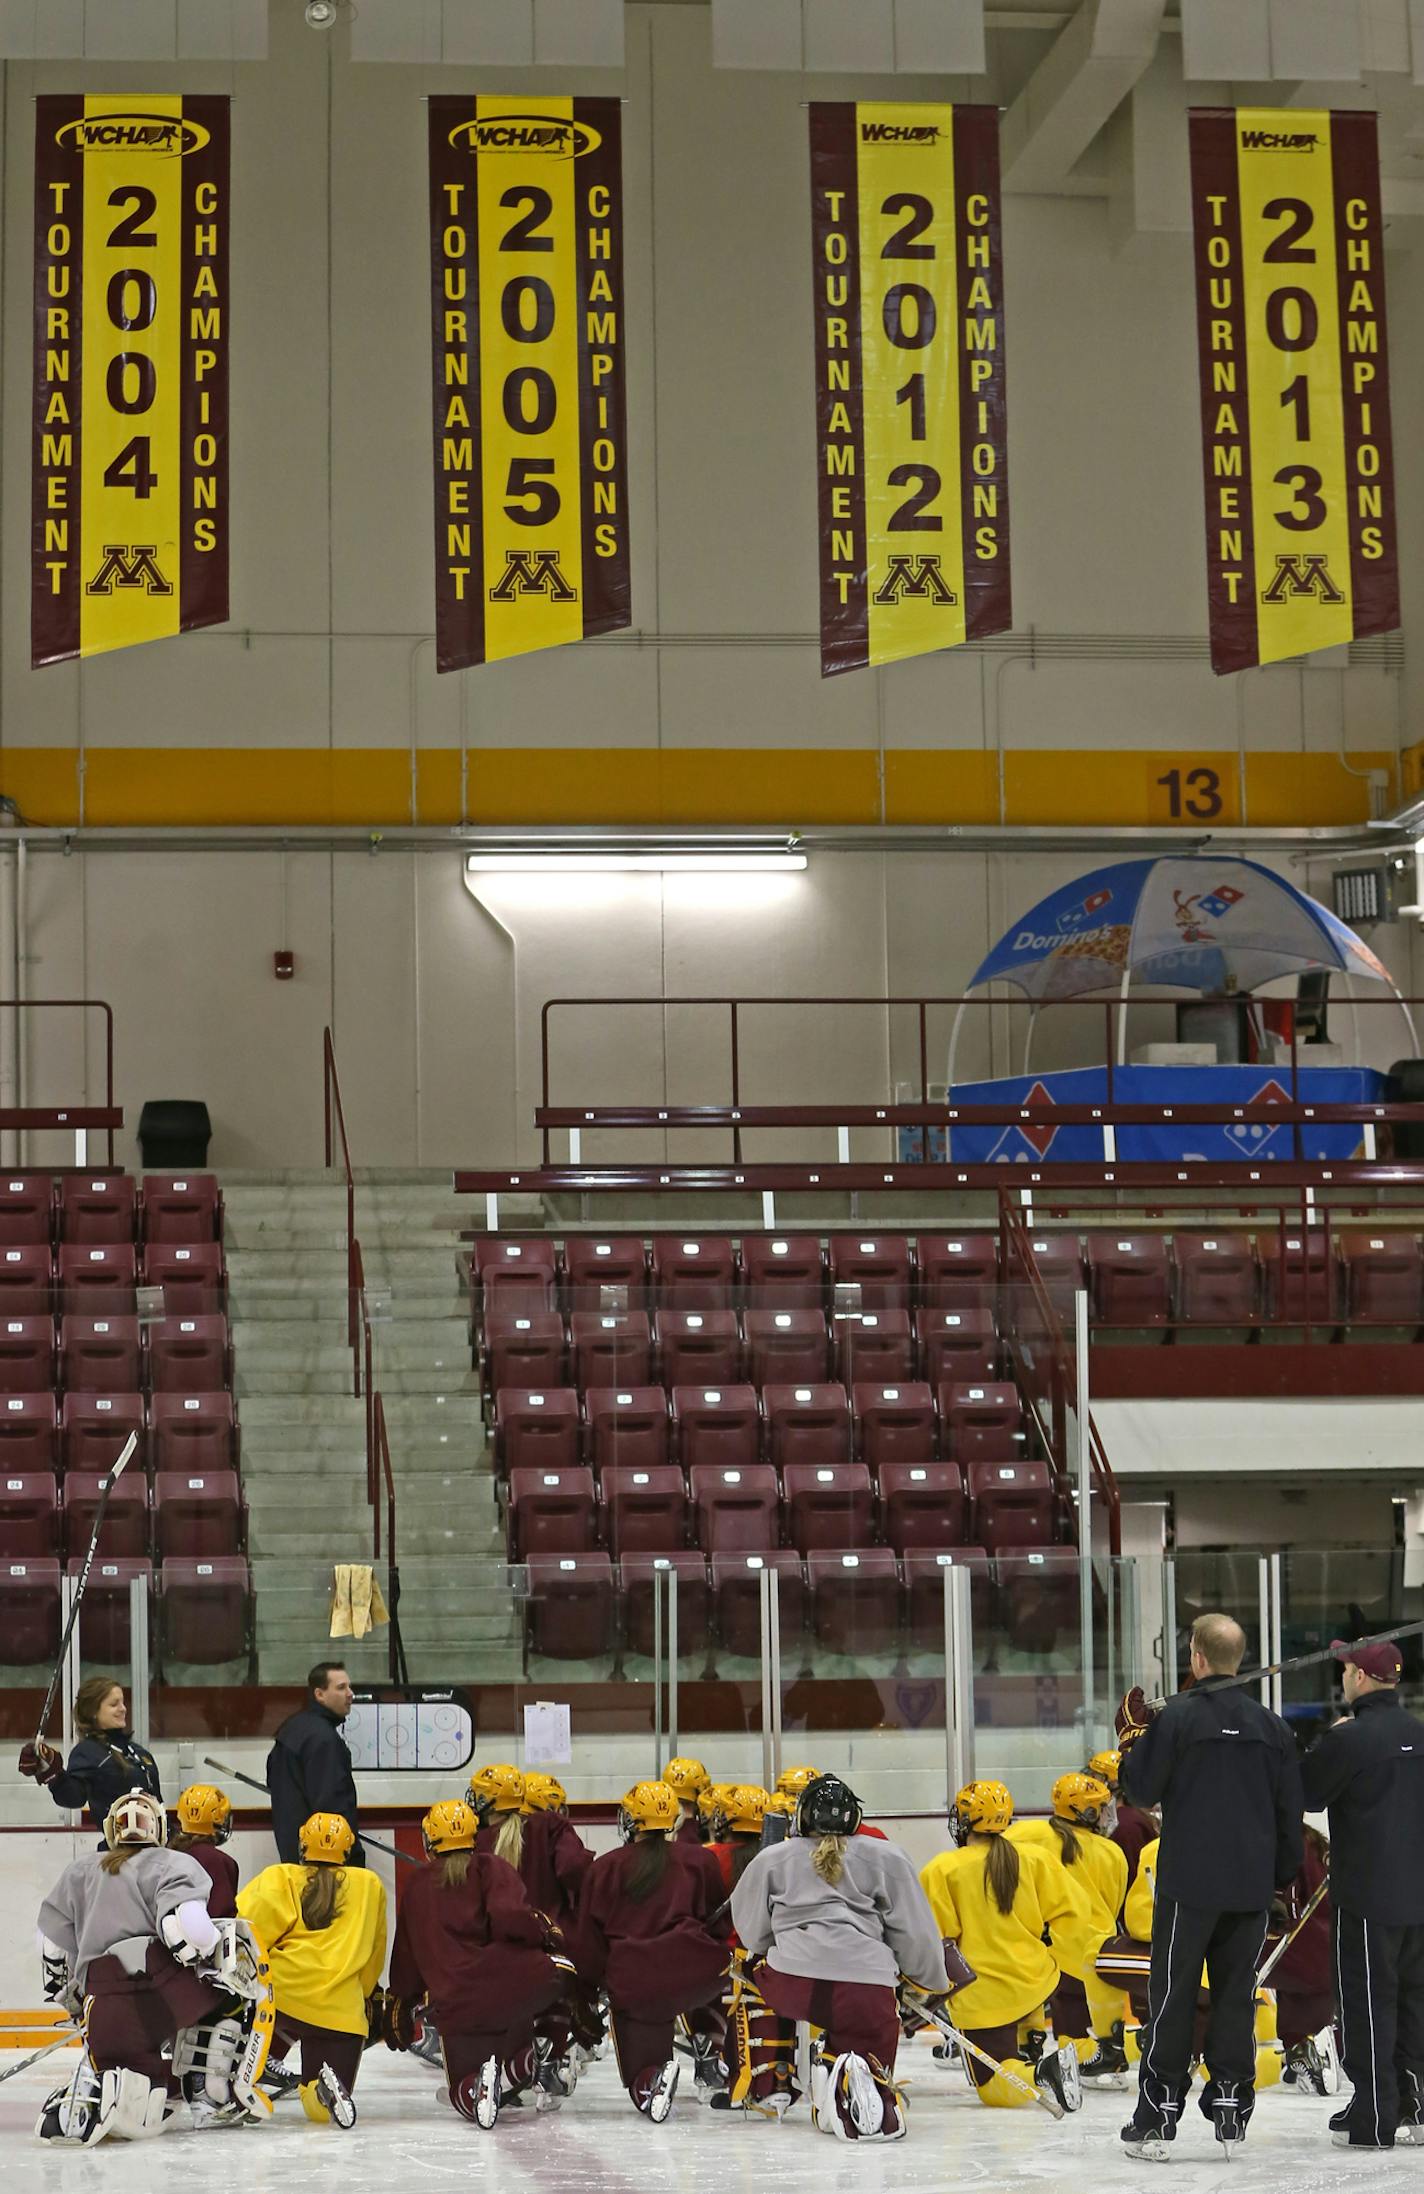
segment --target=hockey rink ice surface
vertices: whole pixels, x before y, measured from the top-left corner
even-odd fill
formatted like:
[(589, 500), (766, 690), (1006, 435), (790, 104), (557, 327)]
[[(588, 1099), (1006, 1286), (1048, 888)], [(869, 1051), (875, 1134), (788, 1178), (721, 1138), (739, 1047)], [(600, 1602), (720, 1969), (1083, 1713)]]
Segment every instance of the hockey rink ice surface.
[(455, 2117), (434, 2071), (379, 2049), (368, 2054), (357, 2091), (359, 2122), (348, 2134), (307, 2123), (295, 2098), (279, 2106), (270, 2127), (171, 2135), (144, 2144), (109, 2143), (94, 2151), (41, 2144), (31, 2136), (39, 2105), (72, 2060), (65, 2052), (0, 2084), (0, 2179), (6, 2194), (93, 2194), (102, 2186), (133, 2194), (191, 2194), (194, 2184), (218, 2181), (261, 2194), (403, 2194), (412, 2185), (468, 2182), (472, 2169), (491, 2194), (646, 2194), (650, 2184), (737, 2194), (926, 2194), (971, 2188), (978, 2194), (1010, 2194), (1024, 2186), (1081, 2194), (1085, 2188), (1152, 2188), (1227, 2182), (1236, 2194), (1320, 2194), (1382, 2174), (1389, 2184), (1424, 2181), (1424, 2152), (1352, 2153), (1333, 2148), (1326, 2125), (1338, 2099), (1298, 2098), (1274, 2088), (1259, 2103), (1246, 2145), (1229, 2164), (1220, 2160), (1210, 2129), (1193, 2109), (1168, 2167), (1129, 2162), (1116, 2138), (1131, 2109), (1132, 2093), (1090, 2091), (1079, 2114), (1056, 2125), (1042, 2111), (988, 2111), (969, 2094), (959, 2072), (937, 2066), (926, 2043), (902, 2049), (899, 2073), (910, 2080), (911, 2128), (903, 2143), (853, 2147), (813, 2131), (802, 2100), (784, 2126), (711, 2112), (681, 2091), (662, 2128), (637, 2117), (623, 2095), (610, 2054), (584, 2073), (575, 2096), (555, 2113), (508, 2112), (491, 2134)]

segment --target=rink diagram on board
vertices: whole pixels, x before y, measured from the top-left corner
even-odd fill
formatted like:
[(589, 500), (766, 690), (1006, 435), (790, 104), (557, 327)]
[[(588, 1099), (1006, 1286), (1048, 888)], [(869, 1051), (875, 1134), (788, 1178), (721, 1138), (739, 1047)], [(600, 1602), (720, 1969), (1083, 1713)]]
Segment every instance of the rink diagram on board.
[(169, 2135), (143, 2144), (110, 2143), (93, 2152), (39, 2144), (32, 2124), (68, 2053), (0, 2084), (0, 2146), (5, 2194), (190, 2194), (195, 2183), (226, 2183), (256, 2194), (385, 2194), (420, 2182), (465, 2184), (473, 2170), (490, 2194), (646, 2194), (651, 2183), (730, 2194), (761, 2194), (773, 2179), (779, 2194), (1013, 2194), (1024, 2186), (1063, 2194), (1227, 2183), (1235, 2194), (1320, 2194), (1381, 2176), (1391, 2185), (1424, 2180), (1424, 2154), (1405, 2148), (1388, 2155), (1336, 2151), (1326, 2125), (1339, 2100), (1295, 2097), (1277, 2087), (1262, 2096), (1245, 2147), (1229, 2165), (1221, 2162), (1209, 2127), (1192, 2108), (1169, 2167), (1145, 2166), (1125, 2159), (1116, 2136), (1130, 2109), (1131, 2093), (1090, 2091), (1079, 2114), (1056, 2125), (1039, 2111), (989, 2111), (970, 2096), (959, 2073), (937, 2065), (926, 2043), (901, 2049), (899, 2075), (910, 2080), (910, 2131), (903, 2143), (851, 2147), (814, 2132), (801, 2102), (783, 2127), (709, 2111), (680, 2091), (668, 2124), (656, 2128), (627, 2104), (610, 2055), (586, 2071), (574, 2097), (554, 2113), (509, 2112), (490, 2134), (454, 2117), (437, 2075), (414, 2059), (374, 2049), (365, 2059), (357, 2092), (359, 2123), (348, 2133), (307, 2123), (295, 2098), (279, 2106), (269, 2127)]

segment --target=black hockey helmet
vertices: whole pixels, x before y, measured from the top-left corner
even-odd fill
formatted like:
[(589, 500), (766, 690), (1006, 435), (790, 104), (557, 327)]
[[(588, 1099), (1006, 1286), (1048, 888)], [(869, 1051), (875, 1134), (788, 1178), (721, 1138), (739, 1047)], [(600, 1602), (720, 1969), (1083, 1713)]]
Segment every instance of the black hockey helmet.
[(863, 1817), (861, 1804), (853, 1791), (837, 1775), (819, 1775), (806, 1785), (798, 1801), (793, 1832), (803, 1836), (853, 1836), (859, 1828)]

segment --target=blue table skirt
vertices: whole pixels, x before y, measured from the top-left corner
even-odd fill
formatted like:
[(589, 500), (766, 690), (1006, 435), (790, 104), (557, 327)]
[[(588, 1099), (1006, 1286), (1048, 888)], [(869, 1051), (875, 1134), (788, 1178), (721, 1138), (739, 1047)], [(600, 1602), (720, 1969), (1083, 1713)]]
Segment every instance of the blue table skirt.
[[(1113, 1071), (1114, 1103), (1156, 1105), (1290, 1101), (1291, 1077), (1289, 1067), (1249, 1066), (1181, 1067), (1124, 1066)], [(1290, 1125), (1223, 1121), (1219, 1124), (1125, 1126), (1116, 1132), (1116, 1158), (1127, 1162), (1291, 1160), (1296, 1154)], [(951, 1157), (961, 1163), (1095, 1162), (1104, 1157), (1102, 1130), (1094, 1125), (1026, 1128), (1018, 1123), (1004, 1127), (966, 1126), (931, 1130), (928, 1155), (933, 1163)], [(1107, 1067), (1090, 1068), (955, 1085), (952, 1105), (1020, 1104), (1035, 1090), (1062, 1104), (1107, 1104)], [(1382, 1101), (1385, 1077), (1373, 1068), (1301, 1067), (1297, 1078), (1301, 1103), (1364, 1103)], [(1363, 1127), (1343, 1124), (1307, 1124), (1301, 1128), (1301, 1153), (1308, 1160), (1349, 1158), (1363, 1151)], [(920, 1158), (920, 1131), (901, 1128), (898, 1149), (903, 1162)]]

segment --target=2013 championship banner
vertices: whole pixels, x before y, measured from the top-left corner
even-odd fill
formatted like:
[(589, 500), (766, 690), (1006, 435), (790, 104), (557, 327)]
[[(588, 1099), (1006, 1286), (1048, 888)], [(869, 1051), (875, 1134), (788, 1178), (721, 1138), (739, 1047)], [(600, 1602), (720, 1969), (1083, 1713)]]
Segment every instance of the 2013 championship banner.
[(813, 103), (810, 110), (818, 431), (822, 675), (899, 660), (1007, 629), (1011, 621), (1005, 362), (997, 110), (921, 104)]
[(1374, 113), (1242, 108), (1192, 110), (1190, 125), (1212, 663), (1223, 674), (1395, 629), (1400, 613), (1377, 128)]
[(631, 618), (627, 491), (620, 104), (615, 100), (526, 95), (432, 98), (428, 104), (432, 262), (437, 665), (446, 672), (626, 628)]
[(228, 618), (228, 286), (229, 100), (220, 96), (54, 94), (36, 100), (32, 501), (32, 664), (37, 667), (220, 623)]

